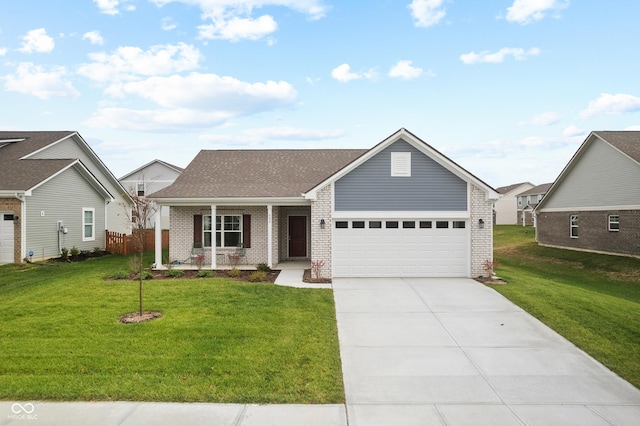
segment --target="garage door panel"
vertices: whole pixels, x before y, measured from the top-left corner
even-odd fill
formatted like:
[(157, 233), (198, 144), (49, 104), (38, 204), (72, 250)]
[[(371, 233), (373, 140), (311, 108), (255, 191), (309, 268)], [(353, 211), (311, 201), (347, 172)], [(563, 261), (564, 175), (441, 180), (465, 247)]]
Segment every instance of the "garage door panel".
[[(468, 275), (469, 253), (469, 230), (465, 228), (452, 228), (450, 219), (450, 228), (341, 228), (333, 230), (333, 257), (334, 276), (377, 276), (400, 277), (404, 276), (463, 277)], [(359, 221), (365, 219), (353, 219)]]

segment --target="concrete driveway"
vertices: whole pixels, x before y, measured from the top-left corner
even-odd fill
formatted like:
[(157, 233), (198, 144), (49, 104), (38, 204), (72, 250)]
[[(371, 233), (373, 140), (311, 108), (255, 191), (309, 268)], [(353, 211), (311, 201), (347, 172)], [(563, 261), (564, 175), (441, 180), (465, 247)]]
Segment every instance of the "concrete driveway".
[(349, 426), (402, 425), (618, 425), (640, 425), (640, 391), (626, 382), (553, 331), (490, 288), (470, 279), (380, 278), (333, 279)]

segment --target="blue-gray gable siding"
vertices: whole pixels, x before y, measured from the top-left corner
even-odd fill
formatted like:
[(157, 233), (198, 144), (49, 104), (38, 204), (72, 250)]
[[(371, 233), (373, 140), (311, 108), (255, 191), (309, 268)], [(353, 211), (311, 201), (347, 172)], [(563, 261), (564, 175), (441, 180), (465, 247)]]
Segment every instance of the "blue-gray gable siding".
[[(335, 182), (335, 211), (467, 211), (467, 183), (463, 180), (405, 141), (399, 140), (377, 154)], [(411, 152), (411, 177), (391, 177), (391, 152)]]

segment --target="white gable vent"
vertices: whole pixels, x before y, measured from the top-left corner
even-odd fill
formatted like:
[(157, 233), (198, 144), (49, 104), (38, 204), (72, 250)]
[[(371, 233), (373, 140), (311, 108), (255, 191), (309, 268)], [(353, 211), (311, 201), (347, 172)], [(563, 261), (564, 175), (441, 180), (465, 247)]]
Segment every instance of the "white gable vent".
[(407, 177), (411, 176), (411, 152), (391, 152), (391, 176), (403, 177)]

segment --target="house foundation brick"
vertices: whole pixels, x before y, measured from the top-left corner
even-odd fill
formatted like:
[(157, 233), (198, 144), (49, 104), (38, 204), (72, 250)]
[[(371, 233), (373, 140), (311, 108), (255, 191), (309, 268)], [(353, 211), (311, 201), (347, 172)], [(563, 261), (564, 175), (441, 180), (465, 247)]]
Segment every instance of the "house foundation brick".
[[(537, 240), (540, 244), (573, 249), (636, 256), (640, 256), (640, 210), (625, 210), (581, 211), (577, 210), (565, 212), (538, 212), (537, 217)], [(578, 238), (570, 238), (570, 219), (572, 215), (578, 215)], [(619, 231), (609, 231), (608, 215), (619, 215)]]

